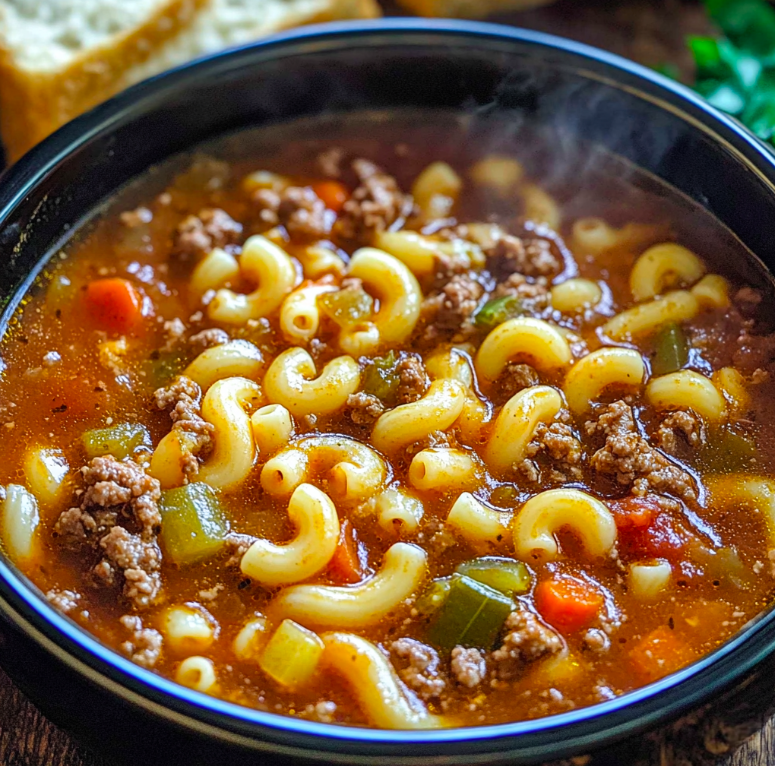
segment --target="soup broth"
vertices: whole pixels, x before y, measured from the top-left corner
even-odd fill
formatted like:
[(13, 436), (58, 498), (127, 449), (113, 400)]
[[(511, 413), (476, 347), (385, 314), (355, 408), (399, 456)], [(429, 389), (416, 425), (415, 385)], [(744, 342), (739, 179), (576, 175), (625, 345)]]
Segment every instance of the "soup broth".
[(400, 729), (481, 725), (547, 716), (613, 698), (674, 672), (717, 648), (771, 602), (775, 551), (775, 388), (772, 377), (775, 346), (766, 309), (774, 295), (763, 269), (721, 224), (660, 182), (593, 148), (503, 123), (425, 114), (373, 115), (268, 128), (228, 136), (149, 172), (125, 188), (54, 256), (9, 321), (0, 352), (0, 546), (55, 607), (113, 649), (163, 676), (244, 706), (332, 723)]

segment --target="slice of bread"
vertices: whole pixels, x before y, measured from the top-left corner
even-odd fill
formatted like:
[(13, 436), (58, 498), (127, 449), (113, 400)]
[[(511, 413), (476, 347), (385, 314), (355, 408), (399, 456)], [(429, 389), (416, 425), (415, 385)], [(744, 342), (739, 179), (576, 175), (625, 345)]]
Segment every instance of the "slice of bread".
[(14, 160), (64, 123), (130, 85), (159, 72), (203, 54), (293, 26), (327, 20), (376, 17), (381, 13), (375, 0), (0, 0), (0, 130), (9, 162)]
[(481, 18), (496, 13), (526, 9), (549, 4), (555, 0), (398, 0), (400, 5), (417, 14), (429, 17), (466, 18)]

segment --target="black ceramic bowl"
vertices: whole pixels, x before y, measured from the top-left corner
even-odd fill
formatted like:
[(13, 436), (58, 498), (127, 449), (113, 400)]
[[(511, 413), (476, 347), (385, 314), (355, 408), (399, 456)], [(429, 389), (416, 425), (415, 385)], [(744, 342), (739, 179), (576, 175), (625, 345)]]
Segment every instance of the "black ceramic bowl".
[[(0, 297), (5, 323), (45, 258), (80, 219), (125, 181), (172, 154), (225, 131), (328, 112), (413, 107), (467, 109), (562, 126), (573, 134), (597, 143), (667, 181), (715, 215), (770, 267), (775, 267), (775, 162), (767, 149), (735, 123), (716, 112), (689, 91), (625, 60), (561, 39), (510, 28), (478, 24), (397, 20), (371, 25), (346, 25), (306, 29), (197, 62), (139, 85), (63, 128), (6, 172), (0, 184)], [(266, 757), (353, 764), (401, 763), (418, 764), (532, 763), (586, 752), (631, 736), (694, 707), (745, 680), (775, 647), (775, 613), (768, 610), (717, 651), (668, 678), (609, 702), (545, 719), (497, 726), (424, 732), (396, 732), (328, 726), (255, 711), (189, 691), (138, 667), (103, 646), (48, 605), (18, 571), (0, 556), (0, 622), (8, 644), (4, 651), (10, 673), (51, 718), (130, 763), (253, 763)]]

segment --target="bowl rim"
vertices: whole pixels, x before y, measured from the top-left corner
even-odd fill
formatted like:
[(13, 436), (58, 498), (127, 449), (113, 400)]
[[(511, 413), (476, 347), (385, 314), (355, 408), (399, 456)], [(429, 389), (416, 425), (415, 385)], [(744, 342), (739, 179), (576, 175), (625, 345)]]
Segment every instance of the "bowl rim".
[[(335, 762), (370, 762), (389, 753), (404, 762), (427, 762), (428, 753), (445, 753), (444, 763), (476, 763), (496, 755), (527, 761), (576, 753), (635, 733), (681, 713), (732, 684), (775, 650), (775, 608), (766, 609), (718, 648), (674, 674), (609, 701), (545, 718), (486, 726), (417, 731), (396, 731), (325, 724), (239, 706), (186, 688), (132, 663), (55, 610), (0, 554), (0, 613), (61, 662), (128, 701), (166, 719), (188, 726), (194, 721), (200, 731), (256, 749)], [(690, 89), (629, 60), (575, 41), (531, 30), (480, 22), (398, 18), (316, 25), (277, 34), (262, 40), (205, 56), (141, 82), (64, 126), (9, 168), (0, 179), (0, 230), (8, 221), (14, 209), (75, 150), (122, 122), (143, 103), (147, 107), (200, 75), (235, 68), (243, 59), (254, 64), (307, 53), (298, 44), (314, 44), (317, 51), (358, 45), (395, 44), (397, 35), (412, 37), (403, 44), (425, 45), (436, 40), (467, 45), (520, 45), (571, 58), (583, 75), (615, 88), (629, 90), (692, 125), (736, 157), (775, 194), (775, 154), (735, 120), (715, 110)], [(416, 745), (414, 753), (403, 756), (390, 748)], [(16, 308), (13, 298), (3, 310), (6, 316)], [(15, 292), (18, 297), (29, 280)]]

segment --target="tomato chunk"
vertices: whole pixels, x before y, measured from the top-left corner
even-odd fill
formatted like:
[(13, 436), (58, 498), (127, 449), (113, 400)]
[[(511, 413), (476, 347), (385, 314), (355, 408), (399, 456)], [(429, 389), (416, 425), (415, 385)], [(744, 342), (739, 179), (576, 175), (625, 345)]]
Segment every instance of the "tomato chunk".
[(696, 657), (688, 643), (667, 626), (660, 626), (641, 639), (629, 652), (629, 659), (633, 669), (641, 682), (646, 683), (656, 680), (670, 674), (690, 663)]
[(120, 278), (106, 278), (94, 280), (88, 284), (86, 292), (86, 307), (91, 317), (100, 328), (113, 333), (126, 333), (136, 328), (143, 315), (143, 299), (139, 292), (128, 280)]
[(634, 558), (663, 558), (674, 561), (680, 558), (690, 537), (689, 533), (684, 529), (668, 514), (661, 512), (655, 515), (646, 525), (619, 527), (619, 549), (623, 556)]
[(312, 188), (316, 195), (323, 201), (327, 208), (337, 213), (341, 212), (343, 206), (349, 197), (349, 191), (342, 183), (332, 180), (327, 180), (314, 183)]
[(613, 514), (618, 530), (648, 526), (654, 518), (660, 511), (660, 507), (656, 500), (652, 498), (630, 497), (608, 502), (609, 507)]
[(563, 576), (540, 582), (535, 591), (535, 603), (540, 614), (548, 623), (563, 633), (572, 633), (590, 625), (603, 607), (604, 599), (601, 592), (585, 581), (569, 576)]

